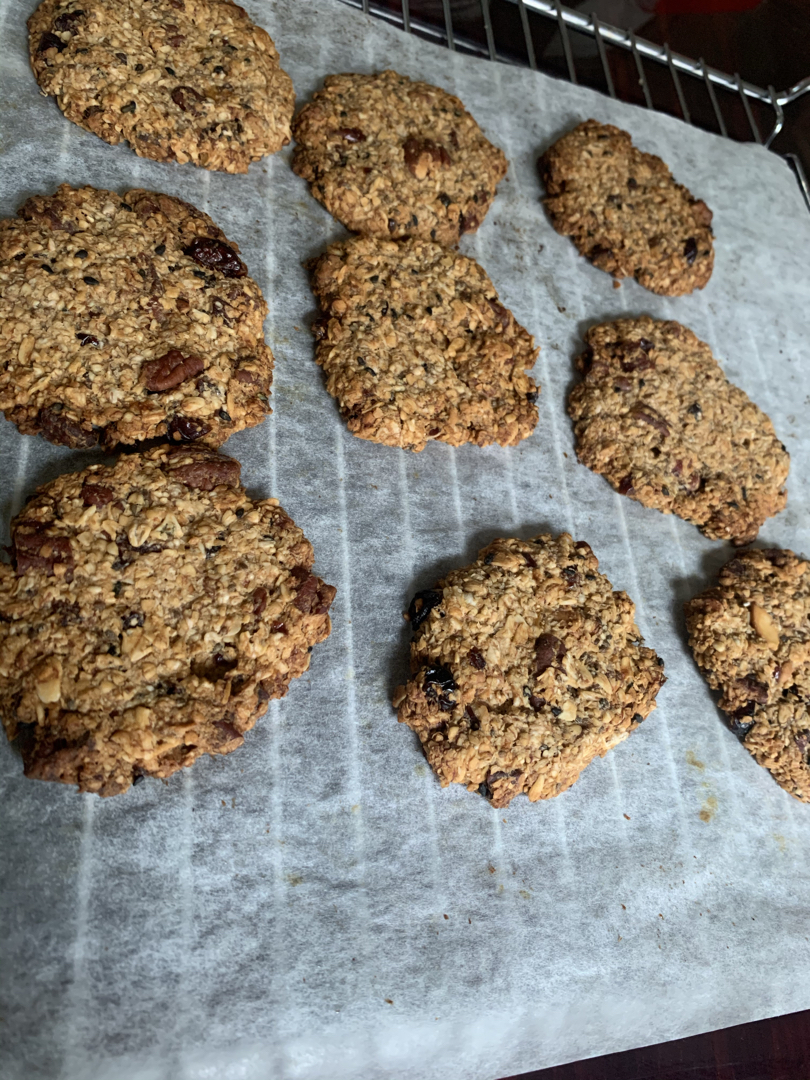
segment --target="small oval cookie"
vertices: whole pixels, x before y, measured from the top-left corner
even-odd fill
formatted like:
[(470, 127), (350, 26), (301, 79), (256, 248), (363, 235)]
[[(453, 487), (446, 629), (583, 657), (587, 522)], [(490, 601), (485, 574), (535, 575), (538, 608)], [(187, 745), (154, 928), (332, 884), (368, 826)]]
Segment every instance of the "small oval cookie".
[(437, 87), (388, 70), (375, 75), (345, 74), (328, 76), (310, 104), (304, 106), (293, 123), (295, 173), (310, 182), (312, 193), (334, 217), (354, 232), (392, 238), (415, 236), (454, 246), (462, 234), (478, 230), (508, 169), (503, 152), (490, 143), (458, 98)]
[(12, 524), (11, 566), (0, 563), (0, 711), (9, 739), (19, 739), (27, 777), (79, 784), (79, 790), (114, 796), (144, 776), (166, 777), (205, 754), (224, 754), (238, 748), (271, 699), (285, 695), (291, 681), (309, 668), (311, 646), (328, 637), (334, 588), (312, 574), (313, 548), (275, 499), (253, 502), (239, 482), (240, 463), (206, 448), (164, 446), (143, 454), (126, 454), (113, 466), (94, 465), (80, 473), (63, 476), (42, 487)]
[(568, 411), (574, 421), (578, 460), (606, 478), (617, 491), (665, 513), (674, 513), (697, 526), (707, 537), (743, 544), (753, 540), (764, 521), (785, 508), (789, 457), (769, 418), (737, 387), (728, 381), (708, 346), (678, 322), (657, 320), (647, 316), (594, 326), (585, 335), (588, 350), (576, 361), (583, 378), (569, 396)]
[(202, 167), (234, 173), (246, 172), (249, 164), (288, 144), (295, 97), (290, 77), (281, 69), (277, 50), (267, 33), (251, 21), (244, 9), (229, 0), (96, 0), (91, 4), (76, 0), (45, 0), (28, 20), (30, 59), (37, 81), (45, 94), (54, 95), (66, 118), (115, 145), (126, 139), (137, 155), (163, 161), (191, 162)]
[(538, 420), (538, 387), (525, 370), (533, 365), (538, 352), (531, 336), (502, 304), (486, 272), (474, 260), (432, 242), (413, 239), (397, 242), (368, 236), (334, 244), (311, 264), (313, 290), (324, 313), (314, 329), (317, 338), (316, 361), (325, 370), (327, 391), (335, 398), (351, 432), (363, 439), (419, 451), (433, 438), (457, 447), (463, 443), (512, 445), (531, 434)]
[(598, 267), (618, 278), (633, 276), (644, 287), (657, 294), (673, 296), (687, 294), (706, 285), (713, 271), (714, 254), (711, 226), (712, 213), (703, 201), (695, 199), (686, 188), (676, 182), (662, 159), (634, 148), (630, 134), (616, 127), (589, 120), (577, 126), (548, 149), (537, 164), (548, 194), (545, 202), (556, 232), (571, 236), (578, 250)]
[(413, 729), (443, 787), (454, 781), (484, 795), (494, 807), (505, 807), (516, 795), (525, 792), (531, 801), (552, 798), (572, 785), (587, 765), (627, 737), (653, 710), (657, 693), (665, 681), (662, 660), (644, 644), (634, 621), (634, 604), (624, 592), (614, 592), (589, 545), (562, 533), (559, 537), (543, 534), (530, 540), (498, 539), (482, 550), (474, 563), (451, 573), (433, 588), (416, 594), (407, 613), (414, 635), (411, 646), (411, 678), (394, 696), (399, 720)]
[(711, 688), (721, 690), (720, 708), (728, 715), (729, 726), (760, 765), (768, 769), (779, 784), (795, 798), (810, 803), (810, 579), (810, 562), (789, 550), (767, 549), (740, 552), (720, 570), (718, 584), (684, 604), (689, 640), (697, 664)]
[(263, 337), (263, 319), (268, 309), (258, 285), (250, 278), (235, 246), (208, 216), (178, 198), (137, 189), (121, 195), (89, 187), (75, 189), (63, 184), (53, 196), (33, 196), (21, 207), (17, 218), (0, 221), (0, 410), (26, 434), (40, 433), (48, 440), (78, 448), (136, 443), (157, 436), (218, 446), (237, 430), (260, 423), (267, 413), (274, 358)]

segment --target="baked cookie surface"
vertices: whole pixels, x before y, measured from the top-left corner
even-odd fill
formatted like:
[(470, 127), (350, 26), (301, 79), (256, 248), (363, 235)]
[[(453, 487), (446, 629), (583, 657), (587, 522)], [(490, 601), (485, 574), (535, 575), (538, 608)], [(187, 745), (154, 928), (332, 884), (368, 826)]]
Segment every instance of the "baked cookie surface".
[(139, 442), (159, 435), (217, 446), (237, 430), (260, 423), (266, 413), (274, 360), (262, 334), (267, 307), (259, 287), (249, 276), (236, 248), (205, 214), (177, 198), (136, 189), (121, 195), (89, 187), (73, 189), (63, 184), (53, 196), (34, 196), (24, 203), (17, 218), (0, 221), (0, 407), (25, 435), (40, 433), (50, 441), (76, 447)]
[(414, 730), (443, 787), (454, 781), (483, 793), (495, 808), (506, 806), (515, 795), (526, 792), (531, 801), (551, 798), (572, 785), (589, 762), (622, 741), (655, 707), (655, 696), (664, 682), (663, 661), (644, 645), (634, 621), (634, 605), (624, 592), (613, 592), (588, 544), (563, 535), (540, 535), (531, 540), (498, 539), (481, 551), (475, 563), (452, 572), (433, 589), (416, 593), (408, 614), (414, 634), (411, 646), (411, 679), (394, 696), (399, 719)]
[(9, 739), (19, 738), (27, 777), (79, 784), (79, 790), (114, 796), (142, 776), (166, 777), (203, 755), (231, 753), (265, 710), (269, 699), (284, 696), (291, 680), (308, 669), (310, 648), (330, 632), (328, 610), (336, 590), (311, 573), (313, 550), (301, 531), (273, 499), (252, 502), (239, 482), (240, 463), (206, 448), (165, 446), (145, 453), (123, 455), (113, 467), (94, 465), (80, 473), (63, 476), (41, 488), (12, 524), (11, 566), (0, 563), (0, 711)]
[(489, 277), (475, 261), (431, 242), (414, 239), (399, 242), (360, 237), (331, 245), (325, 254), (311, 263), (312, 287), (324, 314), (314, 328), (317, 337), (316, 362), (324, 369), (327, 390), (336, 400), (351, 432), (361, 438), (419, 451), (433, 438), (457, 446), (464, 443), (513, 445), (530, 434), (538, 421), (537, 386), (524, 369), (532, 367), (538, 352), (531, 336), (500, 303)]
[(115, 145), (125, 139), (138, 155), (162, 161), (190, 162), (214, 170), (245, 173), (250, 163), (276, 151), (289, 142), (294, 100), (292, 81), (280, 67), (278, 54), (267, 32), (253, 24), (244, 9), (228, 0), (96, 0), (90, 5), (77, 0), (45, 0), (28, 20), (30, 60), (37, 81), (45, 94), (54, 95), (66, 118)]
[(293, 136), (297, 143), (293, 159), (294, 172), (310, 182), (312, 193), (336, 219), (355, 232), (389, 238), (416, 236), (453, 246), (463, 233), (477, 231), (495, 196), (497, 185), (506, 174), (508, 164), (502, 151), (490, 143), (457, 97), (429, 84), (413, 81), (390, 70), (374, 75), (345, 74), (328, 76), (310, 104), (303, 108), (293, 123)]
[(764, 520), (785, 508), (787, 496), (784, 486), (788, 474), (789, 456), (777, 437), (770, 419), (738, 388), (728, 381), (708, 346), (679, 323), (642, 317), (594, 326), (584, 335), (588, 348), (576, 363), (584, 378), (571, 392), (567, 409), (574, 421), (578, 460), (606, 478), (617, 491), (665, 513), (674, 513), (697, 526), (707, 537), (742, 544), (754, 539)]
[(685, 604), (689, 642), (698, 666), (711, 688), (721, 690), (720, 708), (728, 714), (729, 724), (758, 763), (768, 769), (779, 784), (794, 797), (810, 803), (810, 562), (788, 550), (771, 549), (741, 551), (721, 569), (718, 584)]
[(675, 296), (702, 289), (711, 277), (714, 255), (711, 225), (712, 211), (674, 180), (662, 159), (634, 148), (630, 134), (618, 128), (589, 119), (558, 140), (539, 160), (540, 173), (547, 190), (546, 205), (556, 232), (571, 236), (578, 250), (599, 268), (619, 278), (632, 276), (644, 287), (657, 294)]

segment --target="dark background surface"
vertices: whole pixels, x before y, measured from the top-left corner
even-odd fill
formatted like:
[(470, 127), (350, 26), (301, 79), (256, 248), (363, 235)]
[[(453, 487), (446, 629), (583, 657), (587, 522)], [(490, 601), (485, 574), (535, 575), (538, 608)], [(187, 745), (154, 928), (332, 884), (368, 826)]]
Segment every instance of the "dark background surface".
[[(595, 10), (601, 21), (635, 31), (637, 35), (731, 74), (739, 73), (749, 83), (782, 91), (810, 75), (810, 0), (676, 0), (596, 0), (576, 5), (585, 15)], [(658, 1045), (525, 1074), (519, 1080), (810, 1080), (810, 1010)], [(517, 6), (507, 0), (489, 0), (495, 46), (500, 59), (527, 64), (527, 49)], [(771, 148), (779, 153), (796, 153), (810, 176), (810, 92), (785, 108), (785, 126)], [(487, 36), (481, 6), (476, 0), (449, 0), (457, 48), (487, 55)], [(565, 79), (568, 70), (555, 22), (531, 14), (530, 30), (538, 68)], [(619, 48), (608, 48), (608, 59), (618, 98), (643, 105), (644, 99), (633, 57)], [(578, 82), (606, 92), (603, 68), (593, 40), (572, 32), (571, 39)], [(681, 117), (677, 95), (667, 70), (650, 61), (644, 65), (655, 108)], [(719, 132), (711, 101), (702, 83), (683, 75), (680, 80), (694, 124)], [(749, 142), (753, 135), (738, 95), (718, 89), (717, 98), (731, 138)], [(410, 18), (442, 32), (445, 24), (441, 0), (409, 0)], [(775, 119), (772, 109), (755, 105), (752, 111), (764, 139), (770, 133)], [(401, 0), (372, 0), (372, 12), (383, 8), (400, 17)]]

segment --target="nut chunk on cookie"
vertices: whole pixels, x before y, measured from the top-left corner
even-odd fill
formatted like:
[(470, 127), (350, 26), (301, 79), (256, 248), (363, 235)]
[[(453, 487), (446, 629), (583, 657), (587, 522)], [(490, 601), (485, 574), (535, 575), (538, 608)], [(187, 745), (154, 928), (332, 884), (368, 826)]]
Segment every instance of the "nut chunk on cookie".
[(711, 277), (714, 256), (711, 226), (712, 213), (703, 201), (694, 199), (686, 188), (676, 183), (662, 159), (634, 148), (629, 134), (616, 127), (587, 120), (556, 142), (539, 160), (540, 173), (547, 190), (546, 205), (556, 232), (571, 236), (578, 250), (598, 267), (618, 278), (633, 276), (644, 287), (657, 294), (675, 296), (702, 289)]
[(584, 379), (572, 390), (567, 408), (574, 421), (578, 460), (606, 478), (618, 492), (667, 513), (674, 513), (697, 526), (707, 537), (743, 544), (753, 540), (764, 520), (784, 509), (787, 498), (784, 486), (789, 470), (789, 455), (776, 437), (771, 421), (742, 391), (728, 381), (707, 345), (679, 323), (643, 317), (594, 326), (585, 335), (588, 348), (576, 363)]
[(274, 357), (262, 337), (267, 304), (233, 245), (207, 215), (175, 197), (134, 189), (121, 196), (109, 191), (62, 185), (53, 196), (33, 196), (22, 205), (17, 218), (0, 221), (0, 407), (25, 435), (40, 433), (48, 440), (77, 448), (135, 443), (157, 436), (218, 446), (234, 432), (261, 422), (267, 412)]
[(768, 769), (779, 784), (795, 798), (810, 803), (810, 562), (788, 550), (771, 549), (742, 551), (721, 569), (718, 584), (684, 604), (690, 643), (697, 664), (711, 688), (721, 690), (720, 708), (728, 715), (729, 726), (760, 765)]
[(128, 0), (45, 0), (28, 20), (30, 60), (37, 81), (45, 94), (54, 95), (66, 118), (115, 145), (126, 139), (137, 155), (163, 161), (191, 162), (202, 167), (234, 173), (246, 172), (250, 163), (276, 151), (289, 142), (294, 100), (292, 81), (280, 67), (278, 54), (267, 32), (253, 24), (244, 9), (229, 0)]
[(42, 487), (12, 524), (11, 566), (0, 563), (0, 712), (9, 739), (19, 739), (27, 777), (79, 784), (79, 790), (107, 796), (122, 792), (144, 775), (165, 778), (205, 754), (226, 754), (238, 748), (271, 699), (285, 695), (291, 680), (308, 670), (311, 646), (328, 637), (334, 589), (312, 573), (313, 548), (275, 499), (253, 502), (240, 484), (240, 463), (203, 447), (167, 447), (124, 456), (113, 466), (94, 465), (80, 473), (63, 476)]
[(613, 592), (589, 545), (562, 533), (558, 538), (542, 534), (531, 540), (499, 539), (482, 550), (474, 564), (452, 572), (433, 589), (416, 593), (408, 612), (414, 635), (411, 647), (411, 678), (393, 699), (400, 720), (416, 731), (428, 760), (444, 786), (455, 781), (483, 794), (496, 807), (506, 806), (514, 796), (526, 791), (531, 801), (552, 798), (572, 785), (589, 762), (618, 744), (647, 717), (664, 682), (663, 661), (644, 645), (634, 621), (634, 605), (624, 592)]
[(324, 313), (314, 328), (317, 339), (316, 361), (325, 370), (327, 391), (336, 399), (351, 432), (360, 438), (419, 451), (433, 438), (457, 446), (464, 443), (513, 445), (530, 435), (538, 420), (538, 387), (524, 369), (532, 367), (537, 354), (532, 337), (500, 302), (488, 275), (475, 261), (431, 242), (412, 239), (399, 242), (360, 237), (332, 245), (322, 257), (312, 261), (312, 287)]
[(390, 70), (374, 75), (344, 74), (327, 77), (311, 103), (303, 108), (293, 123), (293, 136), (297, 143), (293, 160), (294, 172), (310, 182), (312, 193), (332, 215), (353, 232), (388, 237), (418, 236), (448, 245), (456, 244), (463, 233), (476, 231), (484, 219), (508, 166), (503, 152), (489, 142), (457, 97), (435, 86), (411, 80)]

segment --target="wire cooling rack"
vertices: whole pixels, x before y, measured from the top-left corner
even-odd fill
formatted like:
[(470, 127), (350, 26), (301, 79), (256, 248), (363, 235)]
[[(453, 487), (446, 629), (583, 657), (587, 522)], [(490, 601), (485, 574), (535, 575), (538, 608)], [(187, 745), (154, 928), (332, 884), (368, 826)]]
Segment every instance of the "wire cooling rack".
[[(602, 21), (596, 16), (562, 6), (558, 0), (432, 0), (427, 13), (418, 17), (409, 0), (342, 0), (349, 5), (448, 48), (565, 77), (572, 82), (595, 86), (611, 96), (677, 115), (685, 122), (716, 131), (724, 137), (755, 142), (768, 148), (785, 127), (785, 107), (810, 90), (810, 76), (781, 92), (769, 85), (766, 89), (707, 65), (703, 58), (695, 60)], [(810, 211), (810, 184), (798, 155), (786, 152), (783, 156), (795, 174), (807, 206)]]

